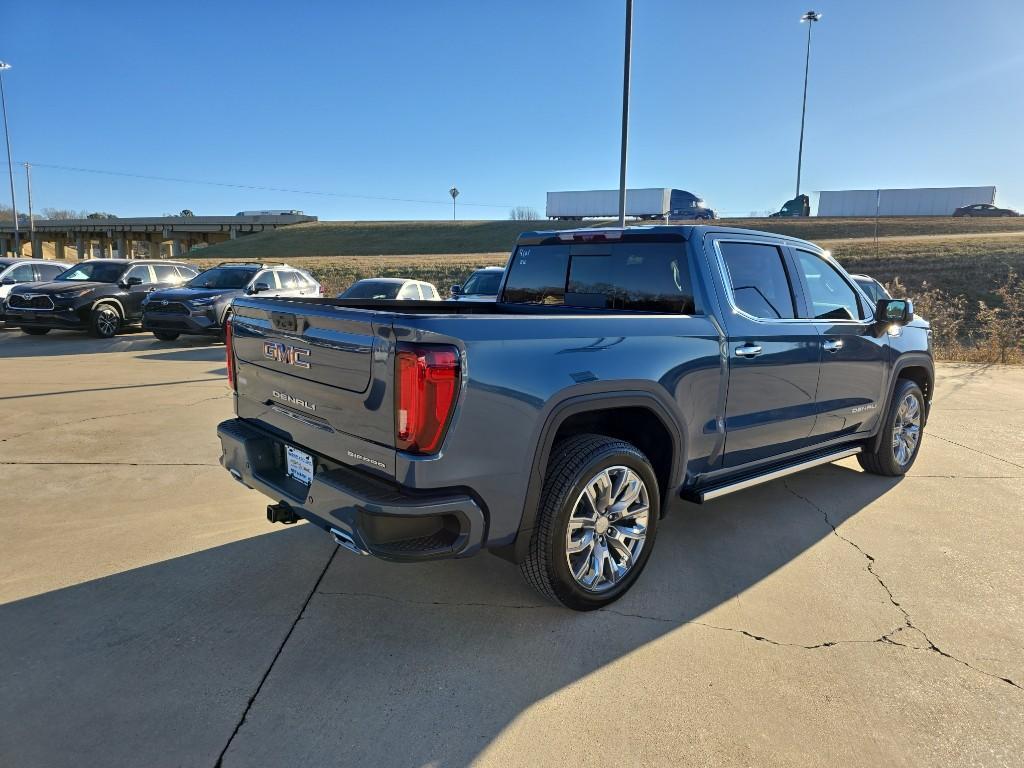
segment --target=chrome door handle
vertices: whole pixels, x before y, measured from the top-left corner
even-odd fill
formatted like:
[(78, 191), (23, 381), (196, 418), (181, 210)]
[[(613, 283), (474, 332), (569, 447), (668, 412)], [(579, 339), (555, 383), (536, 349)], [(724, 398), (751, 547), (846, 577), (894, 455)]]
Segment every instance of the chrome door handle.
[(843, 340), (824, 340), (823, 345), (824, 349), (829, 352), (834, 353), (842, 349), (843, 347)]
[(740, 357), (754, 357), (760, 355), (762, 352), (762, 347), (757, 345), (747, 345), (736, 347), (735, 354)]

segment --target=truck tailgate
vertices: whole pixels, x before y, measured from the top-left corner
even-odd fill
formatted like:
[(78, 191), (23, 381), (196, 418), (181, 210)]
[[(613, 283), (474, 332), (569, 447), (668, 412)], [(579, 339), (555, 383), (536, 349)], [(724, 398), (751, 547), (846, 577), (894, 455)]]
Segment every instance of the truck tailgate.
[(237, 299), (232, 309), (232, 341), (237, 377), (237, 415), (279, 435), (284, 443), (381, 474), (394, 476), (393, 342), (390, 315), (369, 310), (269, 299)]

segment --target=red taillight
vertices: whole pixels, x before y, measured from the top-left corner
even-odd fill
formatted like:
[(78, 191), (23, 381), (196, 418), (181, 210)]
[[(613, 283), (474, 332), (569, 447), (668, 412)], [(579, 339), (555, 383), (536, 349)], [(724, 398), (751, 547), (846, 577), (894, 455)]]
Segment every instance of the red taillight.
[(226, 366), (228, 385), (231, 389), (237, 391), (237, 385), (235, 369), (235, 359), (233, 349), (233, 337), (232, 322), (230, 316), (225, 321), (224, 331), (225, 341)]
[(397, 353), (396, 378), (396, 448), (409, 452), (427, 454), (436, 452), (440, 445), (457, 397), (460, 380), (460, 363), (458, 349), (449, 346), (400, 344)]

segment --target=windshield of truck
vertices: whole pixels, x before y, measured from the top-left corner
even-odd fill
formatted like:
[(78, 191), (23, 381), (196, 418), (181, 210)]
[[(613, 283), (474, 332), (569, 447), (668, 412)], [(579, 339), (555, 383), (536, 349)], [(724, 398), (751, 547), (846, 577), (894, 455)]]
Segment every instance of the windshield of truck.
[(504, 301), (508, 303), (543, 304), (657, 313), (696, 314), (690, 265), (683, 243), (638, 242), (634, 243), (522, 246), (515, 251), (504, 292)]
[(221, 267), (209, 269), (201, 273), (186, 284), (187, 288), (202, 289), (242, 289), (249, 283), (256, 274), (257, 270), (237, 267)]
[(118, 281), (126, 269), (126, 265), (122, 263), (98, 262), (90, 262), (70, 268), (58, 275), (56, 280), (65, 281), (88, 281), (108, 283), (114, 283)]
[(496, 296), (498, 292), (503, 272), (487, 272), (479, 271), (473, 273), (467, 280), (463, 286), (462, 292), (464, 294), (492, 296)]
[(354, 284), (338, 297), (345, 299), (395, 299), (403, 286), (402, 282), (396, 282), (372, 280), (362, 280)]

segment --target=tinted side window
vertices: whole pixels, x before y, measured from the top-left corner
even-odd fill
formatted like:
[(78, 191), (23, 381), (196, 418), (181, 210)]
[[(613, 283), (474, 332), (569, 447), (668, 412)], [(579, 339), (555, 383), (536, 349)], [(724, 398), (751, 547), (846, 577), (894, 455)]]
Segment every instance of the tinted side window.
[(505, 301), (515, 303), (554, 304), (563, 304), (565, 296), (565, 287), (569, 257), (569, 245), (549, 245), (547, 246), (520, 246), (513, 257), (504, 293)]
[(15, 267), (6, 274), (4, 279), (12, 279), (17, 283), (34, 282), (35, 276), (32, 264), (23, 264)]
[(264, 271), (259, 273), (253, 281), (253, 284), (258, 283), (265, 283), (270, 289), (275, 290), (280, 289), (281, 285), (277, 273), (272, 271)]
[(198, 274), (198, 272), (188, 267), (176, 266), (176, 269), (182, 281), (190, 280)]
[(181, 281), (176, 270), (172, 265), (164, 265), (153, 265), (157, 282), (176, 283)]
[(587, 253), (578, 248), (572, 251), (565, 304), (575, 306), (594, 306), (633, 311), (667, 313), (695, 314), (695, 308), (688, 261), (683, 245), (670, 243), (624, 243), (614, 245), (605, 253)]
[(138, 265), (133, 267), (125, 274), (124, 279), (126, 280), (130, 278), (139, 278), (143, 284), (153, 283), (149, 266), (145, 265)]
[(504, 296), (506, 302), (552, 304), (637, 311), (694, 314), (695, 310), (689, 263), (682, 245), (677, 243), (616, 243), (618, 244), (520, 246), (510, 264)]
[(720, 242), (719, 246), (726, 265), (734, 302), (739, 309), (755, 317), (765, 319), (787, 319), (795, 317), (793, 294), (786, 271), (782, 255), (778, 247), (766, 244), (729, 242)]
[(55, 265), (44, 265), (40, 264), (36, 266), (38, 276), (40, 280), (52, 280), (67, 268), (65, 266)]
[(834, 267), (817, 255), (809, 252), (797, 250), (795, 254), (807, 284), (813, 319), (840, 320), (861, 319), (860, 307), (856, 293)]

